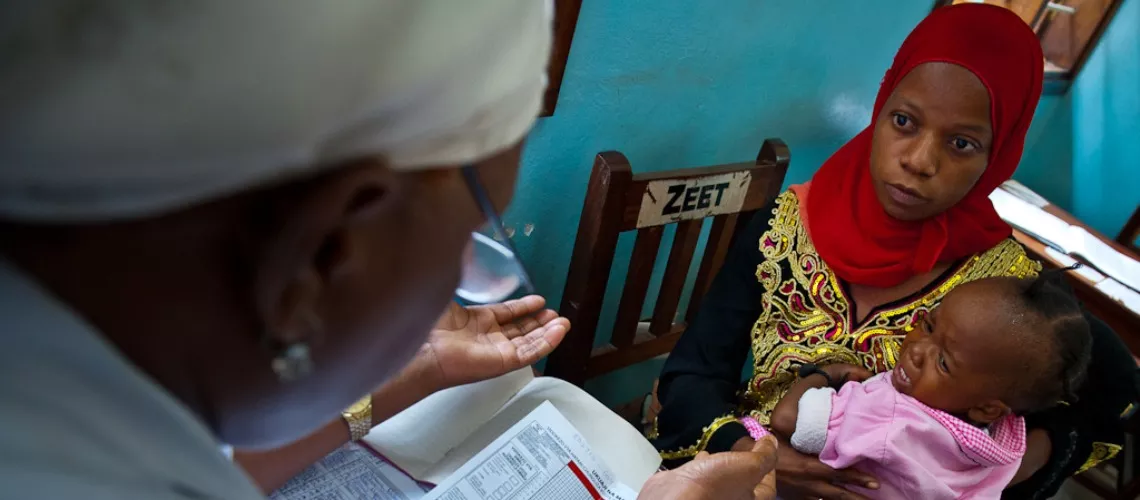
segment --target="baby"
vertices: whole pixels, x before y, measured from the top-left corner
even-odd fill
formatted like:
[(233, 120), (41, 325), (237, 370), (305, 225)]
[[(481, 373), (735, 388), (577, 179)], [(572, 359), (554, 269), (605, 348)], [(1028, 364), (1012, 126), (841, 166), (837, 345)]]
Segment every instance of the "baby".
[(952, 290), (938, 307), (918, 321), (906, 335), (894, 369), (860, 382), (843, 383), (846, 377), (868, 372), (850, 365), (804, 366), (796, 383), (773, 410), (772, 429), (790, 438), (792, 446), (803, 453), (818, 455), (822, 462), (836, 469), (855, 467), (879, 479), (879, 490), (850, 487), (854, 491), (873, 498), (918, 499), (998, 498), (1018, 470), (1026, 445), (1025, 415), (1071, 400), (1084, 377), (1091, 354), (1091, 335), (1076, 301), (1053, 281), (1061, 273), (1045, 272), (1038, 279), (992, 278), (966, 283)]

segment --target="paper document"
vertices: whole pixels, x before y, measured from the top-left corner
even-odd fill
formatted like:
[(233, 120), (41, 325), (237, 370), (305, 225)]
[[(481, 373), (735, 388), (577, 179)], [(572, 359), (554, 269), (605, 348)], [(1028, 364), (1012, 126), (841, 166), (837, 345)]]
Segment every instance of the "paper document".
[(425, 500), (549, 500), (634, 500), (637, 494), (630, 488), (618, 482), (614, 474), (593, 452), (583, 436), (565, 419), (551, 403), (546, 402), (519, 421), (428, 494)]
[(644, 437), (641, 432), (580, 388), (559, 379), (548, 377), (534, 377), (528, 369), (490, 380), (443, 391), (416, 404), (373, 429), (363, 441), (419, 481), (434, 484), (445, 482), (476, 455), (543, 404), (550, 404), (583, 437), (595, 456), (601, 457), (620, 483), (637, 491), (658, 469), (661, 459), (657, 451)]
[(995, 209), (1003, 220), (1036, 238), (1049, 246), (1071, 253), (1064, 245), (1069, 233), (1070, 224), (1019, 198), (1002, 189), (995, 189), (989, 197)]
[[(1068, 255), (1061, 252), (1050, 247), (1045, 247), (1045, 254), (1059, 263), (1063, 267), (1070, 267), (1078, 262)], [(1105, 280), (1105, 276), (1089, 266), (1082, 266), (1073, 271), (1095, 284)]]
[(356, 500), (361, 499), (384, 500), (421, 500), (426, 494), (425, 489), (393, 465), (359, 444), (349, 443), (330, 454), (291, 480), (271, 495), (270, 500)]
[(1001, 189), (991, 192), (990, 198), (995, 209), (1002, 219), (1046, 244), (1067, 254), (1080, 256), (1099, 271), (1136, 291), (1140, 291), (1140, 263), (1128, 255), (1123, 254), (1082, 227), (1071, 225), (1057, 217)]
[(1120, 303), (1135, 313), (1140, 315), (1140, 293), (1130, 289), (1111, 279), (1106, 279), (1097, 285), (1096, 288), (1116, 301)]
[(1049, 205), (1049, 201), (1019, 182), (1011, 179), (1004, 182), (1001, 186), (1001, 188), (1036, 207), (1043, 208)]
[(1134, 290), (1140, 291), (1140, 263), (1131, 257), (1120, 252), (1110, 245), (1093, 235), (1083, 228), (1072, 225), (1072, 237), (1076, 246), (1068, 253), (1074, 253), (1083, 257), (1102, 272)]

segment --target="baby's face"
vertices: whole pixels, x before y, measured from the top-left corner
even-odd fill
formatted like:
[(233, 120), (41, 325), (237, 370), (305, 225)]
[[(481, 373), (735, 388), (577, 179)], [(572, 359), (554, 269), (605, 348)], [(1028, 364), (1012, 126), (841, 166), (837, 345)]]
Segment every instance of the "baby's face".
[(959, 415), (970, 413), (972, 420), (985, 420), (974, 415), (970, 410), (1001, 400), (1015, 381), (1010, 361), (1021, 352), (1018, 340), (1025, 337), (1015, 334), (1018, 320), (1007, 306), (1011, 303), (1008, 290), (988, 285), (983, 281), (964, 284), (954, 289), (932, 313), (921, 318), (905, 338), (898, 361), (890, 376), (893, 384), (901, 393), (909, 395), (929, 406)]

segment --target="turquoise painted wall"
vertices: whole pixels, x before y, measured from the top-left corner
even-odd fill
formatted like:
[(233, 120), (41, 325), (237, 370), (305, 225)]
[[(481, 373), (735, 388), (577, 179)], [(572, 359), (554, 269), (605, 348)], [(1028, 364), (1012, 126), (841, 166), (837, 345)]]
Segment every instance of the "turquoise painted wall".
[(1073, 186), (1072, 169), (1073, 147), (1072, 91), (1063, 93), (1050, 92), (1043, 96), (1036, 111), (1033, 123), (1027, 136), (1025, 149), (1021, 163), (1015, 173), (1014, 178), (1066, 210), (1072, 210), (1073, 198)]
[[(793, 154), (787, 183), (806, 181), (824, 159), (869, 122), (875, 91), (896, 49), (915, 24), (930, 11), (932, 1), (900, 0), (862, 0), (853, 3), (830, 0), (722, 0), (713, 4), (667, 0), (626, 0), (619, 2), (587, 1), (583, 4), (555, 115), (540, 120), (527, 143), (517, 195), (504, 220), (517, 231), (514, 239), (540, 290), (555, 307), (560, 301), (593, 157), (599, 150), (623, 151), (638, 172), (752, 160), (765, 137), (782, 137)], [(1025, 164), (1017, 178), (1068, 206), (1067, 188), (1072, 145), (1067, 96), (1046, 96), (1029, 138)], [(647, 389), (660, 364), (649, 363), (592, 383), (588, 388), (608, 404), (623, 401)], [(626, 267), (614, 265), (600, 329), (608, 333)], [(632, 234), (619, 241), (618, 262), (632, 250)], [(667, 233), (662, 249), (670, 247)]]
[(1113, 238), (1140, 202), (1140, 95), (1140, 0), (1125, 0), (1071, 88), (1073, 134), (1072, 189), (1074, 215)]

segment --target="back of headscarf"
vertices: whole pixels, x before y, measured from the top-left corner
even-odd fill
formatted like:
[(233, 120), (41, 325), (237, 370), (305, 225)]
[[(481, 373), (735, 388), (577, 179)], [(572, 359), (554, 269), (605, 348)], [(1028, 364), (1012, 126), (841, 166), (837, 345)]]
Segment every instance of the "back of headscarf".
[(520, 140), (532, 126), (540, 106), (550, 45), (550, 0), (340, 0), (333, 2), (293, 0), (118, 1), (44, 0), (33, 2), (5, 2), (0, 17), (0, 218), (31, 221), (93, 221), (154, 215), (271, 182), (312, 173), (361, 155), (383, 157), (395, 169), (411, 169), (460, 164), (487, 157)]
[[(912, 31), (899, 50), (882, 83), (875, 102), (872, 124), (829, 158), (811, 180), (806, 206), (809, 233), (821, 258), (841, 278), (849, 282), (880, 287), (894, 286), (918, 274), (929, 272), (938, 262), (950, 262), (991, 248), (1012, 233), (1010, 227), (999, 218), (987, 195), (1011, 177), (1021, 158), (1026, 135), (1042, 90), (1043, 54), (1035, 34), (1017, 15), (1003, 8), (981, 4), (962, 4), (936, 9)], [(945, 62), (962, 66), (977, 76), (989, 91), (994, 140), (986, 169), (975, 185), (961, 201), (942, 214), (922, 221), (901, 221), (888, 215), (875, 195), (870, 168), (870, 153), (874, 122), (897, 85), (914, 68), (926, 62)]]

